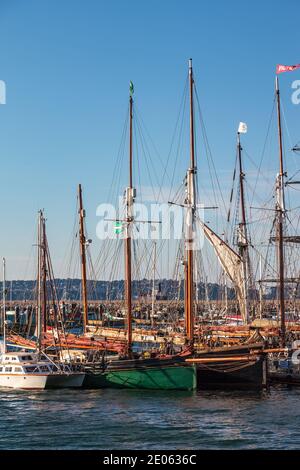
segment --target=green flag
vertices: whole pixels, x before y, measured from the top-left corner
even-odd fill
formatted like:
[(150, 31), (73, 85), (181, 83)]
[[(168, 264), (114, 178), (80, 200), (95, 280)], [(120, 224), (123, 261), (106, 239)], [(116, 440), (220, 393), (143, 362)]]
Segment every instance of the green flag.
[(134, 86), (132, 81), (130, 81), (130, 88), (129, 86), (130, 91), (130, 95), (133, 95), (134, 91)]
[(118, 221), (115, 223), (114, 230), (116, 234), (121, 234), (123, 230), (123, 226), (122, 222)]

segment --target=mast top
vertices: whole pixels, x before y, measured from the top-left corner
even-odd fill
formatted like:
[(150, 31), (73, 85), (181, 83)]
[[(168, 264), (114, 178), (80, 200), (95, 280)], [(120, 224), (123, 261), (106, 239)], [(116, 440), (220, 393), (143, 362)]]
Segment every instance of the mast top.
[(189, 61), (189, 71), (191, 74), (192, 70), (192, 58), (190, 58)]
[(132, 98), (134, 91), (134, 85), (132, 81), (130, 81), (129, 86), (130, 98)]

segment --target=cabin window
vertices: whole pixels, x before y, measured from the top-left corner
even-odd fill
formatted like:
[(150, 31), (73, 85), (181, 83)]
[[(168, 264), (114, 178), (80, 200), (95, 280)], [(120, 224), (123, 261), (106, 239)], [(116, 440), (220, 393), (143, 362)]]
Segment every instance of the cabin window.
[(0, 372), (4, 371), (3, 370), (3, 367), (0, 367)]
[(20, 367), (15, 367), (14, 371), (17, 372), (23, 372), (22, 368)]
[(31, 361), (32, 360), (32, 356), (28, 355), (27, 356), (23, 356), (21, 357), (22, 361)]
[(5, 370), (5, 372), (12, 372), (12, 367), (6, 367)]
[(36, 369), (36, 367), (34, 366), (29, 366), (31, 367), (26, 367), (25, 369), (27, 373), (31, 373), (35, 371)]
[(49, 372), (48, 366), (40, 366), (39, 368), (41, 372)]

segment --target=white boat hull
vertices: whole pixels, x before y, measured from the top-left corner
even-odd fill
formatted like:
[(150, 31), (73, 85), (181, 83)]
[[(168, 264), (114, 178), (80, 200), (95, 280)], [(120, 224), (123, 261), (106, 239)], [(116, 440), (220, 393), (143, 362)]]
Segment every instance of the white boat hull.
[(5, 374), (0, 374), (0, 387), (15, 389), (34, 389), (69, 388), (79, 388), (83, 385), (84, 375), (83, 373), (75, 373), (73, 374)]

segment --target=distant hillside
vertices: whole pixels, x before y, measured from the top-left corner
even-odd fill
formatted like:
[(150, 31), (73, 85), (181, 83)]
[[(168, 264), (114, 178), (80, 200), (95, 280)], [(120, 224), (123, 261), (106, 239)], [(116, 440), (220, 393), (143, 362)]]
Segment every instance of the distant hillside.
[[(89, 300), (122, 300), (124, 291), (124, 280), (117, 280), (115, 281), (88, 281), (87, 283)], [(17, 300), (22, 301), (35, 300), (36, 296), (36, 281), (29, 281), (16, 280), (7, 282), (7, 300)], [(157, 299), (166, 300), (183, 299), (184, 295), (184, 287), (182, 281), (179, 288), (179, 282), (175, 280), (165, 279), (155, 281), (155, 290)], [(81, 297), (81, 279), (55, 279), (59, 299), (78, 301)], [(152, 294), (152, 280), (144, 279), (139, 281), (133, 281), (132, 288), (133, 298), (150, 297)], [(224, 296), (224, 288), (216, 283), (209, 283), (207, 287), (207, 293), (209, 300), (221, 300)], [(266, 299), (272, 299), (276, 298), (276, 287), (271, 287), (266, 290), (264, 297)], [(198, 296), (199, 300), (205, 300), (206, 296), (204, 283), (198, 283)], [(235, 294), (234, 289), (228, 287), (228, 299), (235, 299)], [(0, 281), (0, 287), (2, 291), (2, 284)], [(300, 292), (296, 297), (300, 298)], [(286, 295), (288, 299), (288, 291)]]
[[(123, 299), (124, 287), (124, 280), (116, 281), (88, 281), (88, 296), (90, 300), (119, 300)], [(21, 301), (28, 300), (34, 300), (36, 297), (36, 281), (14, 281), (7, 282), (7, 300), (17, 300)], [(179, 288), (179, 282), (174, 280), (164, 279), (155, 281), (155, 290), (157, 299), (170, 300), (179, 298), (183, 299), (184, 292), (183, 281)], [(59, 298), (69, 300), (80, 301), (81, 279), (56, 279), (56, 285)], [(152, 295), (152, 280), (143, 279), (139, 281), (133, 281), (132, 286), (133, 298), (148, 297)], [(224, 288), (215, 283), (209, 283), (207, 287), (207, 293), (210, 300), (222, 299), (222, 290), (224, 293)], [(205, 286), (201, 282), (198, 287), (198, 295), (200, 300), (205, 300)], [(228, 289), (228, 298), (235, 298), (233, 289)]]

